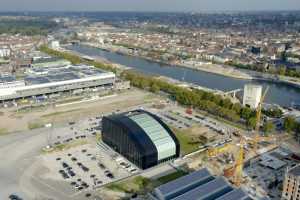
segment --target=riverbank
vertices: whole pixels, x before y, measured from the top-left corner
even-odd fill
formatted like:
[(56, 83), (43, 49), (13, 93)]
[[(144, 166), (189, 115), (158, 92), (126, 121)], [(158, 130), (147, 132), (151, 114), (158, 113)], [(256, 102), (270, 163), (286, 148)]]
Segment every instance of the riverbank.
[(184, 63), (176, 64), (169, 62), (159, 60), (144, 56), (138, 56), (118, 51), (110, 48), (106, 48), (102, 46), (96, 44), (86, 43), (81, 43), (84, 45), (106, 51), (111, 52), (117, 53), (122, 55), (135, 57), (144, 59), (149, 61), (154, 62), (161, 64), (165, 64), (171, 66), (191, 69), (199, 71), (202, 71), (226, 77), (244, 80), (249, 80), (266, 81), (271, 82), (280, 83), (298, 88), (300, 88), (300, 80), (292, 77), (281, 76), (253, 71), (252, 70), (240, 69), (230, 66), (223, 66), (218, 64), (204, 63), (199, 63), (198, 65), (194, 65), (189, 63)]
[[(178, 81), (188, 83), (188, 85), (192, 84), (209, 88), (215, 91), (218, 90), (229, 94), (230, 91), (236, 91), (244, 88), (245, 84), (258, 84), (270, 88), (267, 96), (265, 102), (271, 104), (276, 104), (287, 107), (291, 106), (293, 103), (298, 104), (300, 99), (300, 88), (292, 83), (281, 82), (277, 77), (277, 81), (268, 79), (262, 76), (257, 80), (253, 79), (251, 80), (239, 79), (199, 70), (173, 65), (163, 64), (135, 56), (130, 56), (93, 47), (79, 44), (79, 45), (71, 45), (66, 46), (66, 49), (73, 53), (78, 52), (75, 54), (87, 55), (95, 59), (103, 61), (107, 61), (110, 63), (116, 63), (112, 66), (118, 66), (118, 74), (125, 69), (132, 69), (147, 75), (159, 77), (161, 76), (171, 78)], [(240, 93), (237, 97), (241, 97)]]
[(90, 46), (91, 47), (110, 52), (112, 52), (123, 55), (141, 58), (149, 61), (167, 65), (179, 67), (208, 72), (209, 73), (217, 74), (223, 76), (233, 78), (247, 80), (253, 80), (253, 77), (243, 72), (238, 69), (228, 66), (225, 67), (220, 65), (208, 63), (200, 63), (202, 64), (196, 66), (186, 63), (175, 64), (173, 63), (155, 59), (145, 56), (140, 56), (129, 54), (115, 50), (110, 48), (106, 48), (102, 46), (96, 44), (88, 43), (82, 43), (82, 45)]

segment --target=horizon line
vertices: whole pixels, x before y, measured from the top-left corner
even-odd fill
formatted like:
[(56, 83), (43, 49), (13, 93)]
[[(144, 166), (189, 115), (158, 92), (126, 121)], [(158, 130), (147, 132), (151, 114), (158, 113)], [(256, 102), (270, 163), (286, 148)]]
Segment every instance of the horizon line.
[(235, 9), (237, 10), (208, 10), (192, 11), (194, 10), (186, 11), (179, 11), (173, 10), (175, 11), (167, 10), (163, 11), (161, 10), (157, 10), (153, 11), (149, 10), (103, 10), (0, 10), (0, 13), (20, 13), (22, 12), (27, 13), (25, 12), (32, 13), (44, 13), (48, 12), (49, 13), (53, 13), (57, 12), (62, 13), (82, 12), (87, 12), (85, 13), (94, 12), (104, 12), (102, 13), (109, 12), (114, 12), (119, 13), (123, 12), (128, 13), (206, 13), (225, 12), (274, 12), (300, 12), (300, 8), (298, 9), (262, 9), (242, 10)]

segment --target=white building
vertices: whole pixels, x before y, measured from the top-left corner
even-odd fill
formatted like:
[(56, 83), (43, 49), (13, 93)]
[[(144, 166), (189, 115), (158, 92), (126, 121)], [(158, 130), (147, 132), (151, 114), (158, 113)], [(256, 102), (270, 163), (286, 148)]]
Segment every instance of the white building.
[(59, 41), (58, 41), (54, 40), (56, 41), (51, 41), (50, 46), (50, 48), (55, 49), (59, 49), (60, 48), (60, 44)]
[(0, 58), (7, 57), (9, 57), (11, 53), (10, 49), (6, 48), (2, 48), (1, 50), (0, 48)]
[(32, 68), (40, 73), (35, 73), (35, 70), (25, 76), (24, 80), (17, 80), (13, 77), (7, 76), (0, 76), (0, 101), (13, 100), (21, 98), (31, 97), (41, 95), (49, 95), (54, 93), (67, 91), (71, 91), (84, 88), (94, 88), (98, 87), (107, 88), (113, 88), (115, 83), (115, 74), (111, 72), (107, 72), (97, 69), (94, 66), (78, 65), (73, 66), (72, 65), (55, 68)]
[(244, 90), (243, 103), (244, 106), (248, 106), (253, 109), (257, 108), (259, 104), (261, 98), (262, 92), (262, 87), (263, 86), (259, 85), (248, 84), (244, 86)]

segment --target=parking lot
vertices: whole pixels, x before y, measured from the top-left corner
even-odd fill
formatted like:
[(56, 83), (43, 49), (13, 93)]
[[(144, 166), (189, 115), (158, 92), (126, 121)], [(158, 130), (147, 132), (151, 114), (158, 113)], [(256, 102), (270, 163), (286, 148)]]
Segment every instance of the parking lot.
[(96, 146), (94, 147), (90, 145), (84, 145), (79, 147), (73, 148), (62, 152), (58, 152), (45, 155), (43, 158), (45, 162), (49, 167), (50, 172), (48, 176), (57, 179), (66, 181), (72, 188), (76, 192), (93, 190), (94, 189), (110, 182), (129, 176), (130, 174), (128, 171), (122, 168), (108, 155), (104, 154), (104, 152), (101, 153)]
[(70, 196), (85, 193), (86, 197), (92, 196), (96, 189), (106, 184), (128, 177), (137, 173), (140, 171), (139, 169), (123, 157), (111, 149), (101, 141), (97, 143), (95, 135), (101, 132), (101, 123), (102, 115), (99, 116), (91, 117), (76, 122), (70, 121), (67, 126), (57, 129), (53, 128), (48, 137), (51, 139), (51, 146), (55, 147), (63, 144), (67, 146), (72, 144), (77, 141), (88, 141), (87, 144), (73, 147), (62, 150), (44, 154), (41, 159), (42, 159), (43, 167), (47, 167), (49, 172), (43, 176), (43, 178), (50, 179), (57, 181), (64, 181), (68, 188), (57, 188), (57, 190), (62, 189), (62, 192), (66, 193)]
[(198, 113), (194, 114), (194, 113), (190, 114), (186, 113), (184, 109), (177, 107), (169, 107), (165, 109), (157, 110), (152, 109), (149, 111), (156, 113), (163, 121), (171, 126), (176, 128), (179, 129), (188, 129), (194, 126), (206, 127), (209, 131), (210, 133), (215, 134), (217, 135), (216, 140), (211, 143), (206, 145), (215, 146), (222, 145), (224, 144), (232, 141), (232, 133), (236, 131), (233, 127), (230, 127), (219, 122), (215, 120), (205, 116)]

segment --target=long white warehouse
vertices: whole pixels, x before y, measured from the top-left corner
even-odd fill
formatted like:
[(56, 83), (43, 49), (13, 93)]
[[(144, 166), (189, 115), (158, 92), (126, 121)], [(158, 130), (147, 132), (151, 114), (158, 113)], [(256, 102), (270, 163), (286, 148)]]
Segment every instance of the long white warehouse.
[(77, 89), (93, 87), (112, 87), (115, 82), (115, 74), (111, 72), (107, 72), (97, 69), (93, 66), (79, 65), (71, 65), (67, 66), (47, 68), (32, 68), (28, 70), (24, 79), (20, 80), (16, 80), (15, 77), (7, 75), (4, 76), (0, 76), (0, 101), (10, 100), (41, 95), (45, 95), (58, 92), (69, 91)]

